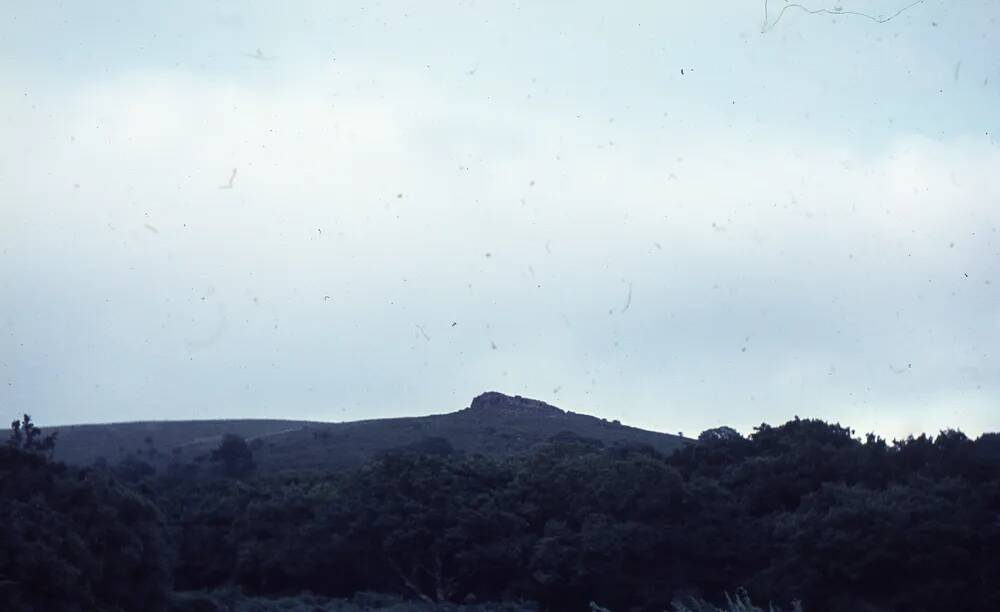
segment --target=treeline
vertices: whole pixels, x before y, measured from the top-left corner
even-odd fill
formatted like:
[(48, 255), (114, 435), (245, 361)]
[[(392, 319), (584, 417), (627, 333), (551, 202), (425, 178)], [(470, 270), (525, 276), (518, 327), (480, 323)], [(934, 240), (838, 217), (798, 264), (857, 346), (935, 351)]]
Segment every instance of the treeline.
[[(5, 532), (0, 541), (0, 584), (23, 602), (35, 597), (87, 598), (96, 605), (76, 609), (139, 609), (111, 586), (121, 580), (150, 602), (166, 601), (171, 589), (184, 591), (238, 588), (249, 595), (274, 596), (302, 593), (348, 598), (363, 592), (395, 593), (426, 602), (533, 601), (548, 610), (587, 610), (591, 602), (611, 610), (665, 610), (688, 597), (719, 601), (739, 587), (746, 588), (754, 601), (801, 602), (807, 611), (852, 611), (1000, 609), (1000, 434), (987, 434), (974, 441), (955, 431), (890, 443), (873, 436), (857, 440), (848, 429), (818, 421), (797, 419), (778, 427), (763, 425), (747, 438), (726, 427), (704, 432), (696, 442), (667, 457), (644, 447), (611, 446), (564, 433), (526, 454), (505, 461), (458, 454), (442, 439), (388, 453), (360, 468), (341, 473), (225, 478), (195, 481), (151, 476), (127, 490), (106, 473), (54, 466), (40, 453), (8, 447), (0, 457)], [(232, 438), (223, 454), (248, 471), (253, 460)], [(57, 534), (68, 529), (79, 544), (71, 545)]]
[(26, 415), (21, 422), (15, 421), (8, 444), (0, 446), (0, 609), (21, 612), (134, 611), (166, 609), (170, 598), (173, 551), (163, 514), (146, 496), (119, 483), (111, 474), (93, 469), (75, 469), (51, 461), (50, 455), (55, 442), (54, 435), (43, 436)]

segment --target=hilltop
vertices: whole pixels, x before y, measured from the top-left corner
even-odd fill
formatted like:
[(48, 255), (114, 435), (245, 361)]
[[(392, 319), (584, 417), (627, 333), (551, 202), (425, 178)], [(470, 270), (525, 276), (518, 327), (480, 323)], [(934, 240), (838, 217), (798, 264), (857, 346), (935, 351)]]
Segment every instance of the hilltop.
[(197, 459), (217, 447), (223, 435), (231, 433), (245, 438), (254, 450), (254, 457), (260, 471), (343, 468), (356, 466), (387, 450), (443, 440), (455, 451), (503, 458), (525, 451), (564, 431), (611, 445), (619, 443), (648, 445), (664, 453), (670, 453), (685, 442), (680, 436), (626, 426), (618, 422), (564, 410), (541, 401), (489, 391), (474, 398), (469, 406), (455, 412), (430, 416), (377, 419), (340, 423), (290, 420), (228, 420), (162, 421), (53, 427), (60, 432), (55, 458), (70, 463), (86, 465), (102, 460), (113, 464), (130, 457), (144, 461), (156, 467)]

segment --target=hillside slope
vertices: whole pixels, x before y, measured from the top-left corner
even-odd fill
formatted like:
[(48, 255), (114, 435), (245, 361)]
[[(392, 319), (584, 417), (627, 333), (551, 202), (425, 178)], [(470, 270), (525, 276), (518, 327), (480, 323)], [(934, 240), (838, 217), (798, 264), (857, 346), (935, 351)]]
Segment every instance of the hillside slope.
[(188, 461), (205, 454), (218, 445), (223, 434), (232, 433), (246, 438), (254, 449), (254, 457), (261, 471), (340, 468), (361, 464), (382, 451), (419, 443), (430, 438), (444, 438), (457, 451), (501, 457), (519, 453), (564, 431), (599, 440), (607, 444), (624, 443), (649, 445), (664, 453), (670, 453), (685, 441), (679, 436), (634, 428), (591, 416), (565, 411), (540, 401), (489, 392), (476, 397), (468, 408), (447, 414), (338, 423), (280, 420), (231, 420), (152, 422), (58, 427), (57, 458), (71, 463), (88, 464), (102, 457), (112, 464), (130, 455), (160, 468), (174, 461)]

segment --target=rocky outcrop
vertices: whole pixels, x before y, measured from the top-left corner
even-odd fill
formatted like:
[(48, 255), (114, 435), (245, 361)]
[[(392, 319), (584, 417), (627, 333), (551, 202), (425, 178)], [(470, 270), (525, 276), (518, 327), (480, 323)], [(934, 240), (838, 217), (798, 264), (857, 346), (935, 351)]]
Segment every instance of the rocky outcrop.
[(566, 416), (566, 412), (556, 407), (541, 401), (519, 396), (510, 396), (497, 392), (490, 391), (475, 397), (467, 411), (473, 413), (508, 414), (543, 416)]

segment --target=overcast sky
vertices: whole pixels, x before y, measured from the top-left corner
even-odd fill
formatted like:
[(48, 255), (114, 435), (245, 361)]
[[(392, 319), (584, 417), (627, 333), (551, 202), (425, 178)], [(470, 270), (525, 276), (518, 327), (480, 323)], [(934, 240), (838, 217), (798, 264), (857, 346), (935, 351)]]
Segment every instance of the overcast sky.
[[(518, 394), (642, 427), (690, 435), (726, 423), (748, 432), (757, 424), (813, 415), (891, 437), (955, 426), (973, 435), (1000, 425), (1000, 2), (925, 0), (883, 24), (858, 15), (807, 14), (774, 1), (765, 27), (763, 2), (203, 2), (187, 2), (6, 3), (0, 23), (0, 411), (9, 419), (26, 410), (41, 424), (196, 418), (273, 417), (335, 421), (456, 411), (485, 389)], [(806, 6), (889, 16), (906, 1), (833, 1)]]

